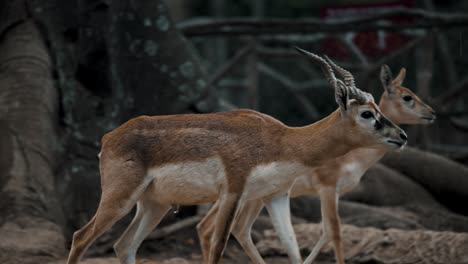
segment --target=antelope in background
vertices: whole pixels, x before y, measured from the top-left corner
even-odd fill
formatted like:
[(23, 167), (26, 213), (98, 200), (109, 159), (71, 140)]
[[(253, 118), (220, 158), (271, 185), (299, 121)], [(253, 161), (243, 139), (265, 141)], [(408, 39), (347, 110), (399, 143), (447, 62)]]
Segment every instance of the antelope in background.
[[(291, 189), (291, 198), (303, 195), (319, 195), (321, 202), (321, 207), (323, 222), (323, 234), (304, 263), (311, 263), (323, 247), (331, 240), (338, 264), (344, 263), (344, 259), (341, 240), (339, 216), (337, 210), (337, 203), (339, 195), (352, 190), (359, 182), (365, 171), (379, 161), (390, 148), (381, 146), (381, 148), (360, 148), (352, 150), (344, 155), (328, 161), (309, 173), (298, 178)], [(392, 73), (388, 66), (382, 65), (380, 78), (384, 88), (384, 92), (380, 101), (379, 106), (383, 113), (395, 124), (431, 124), (435, 119), (435, 112), (410, 90), (402, 85), (406, 72), (403, 67), (397, 76), (392, 82)], [(265, 198), (253, 201), (248, 201), (241, 210), (234, 224), (232, 232), (251, 260), (255, 263), (264, 263), (251, 238), (251, 227), (264, 206)], [(284, 204), (285, 211), (281, 214), (269, 207), (266, 203), (274, 227), (292, 263), (301, 263), (301, 257), (294, 233), (290, 226), (284, 223), (285, 219), (290, 219), (289, 204)], [(209, 238), (212, 232), (214, 219), (216, 214), (218, 205), (216, 203), (197, 227), (201, 243), (202, 251), (205, 258), (210, 245)], [(355, 87), (353, 76), (347, 71), (338, 66), (326, 57), (329, 64), (344, 80), (345, 84), (350, 87)], [(302, 53), (323, 65), (324, 61), (314, 54), (298, 49)], [(361, 117), (365, 119), (373, 119), (376, 117), (364, 112)], [(381, 128), (377, 119), (374, 124), (376, 130)]]
[[(385, 118), (371, 96), (336, 79), (330, 66), (326, 65), (327, 80), (335, 89), (335, 97), (339, 108), (327, 117), (313, 124), (302, 127), (289, 127), (270, 116), (249, 110), (237, 110), (219, 113), (160, 116), (143, 116), (132, 119), (103, 136), (100, 158), (100, 167), (102, 194), (96, 214), (83, 228), (74, 233), (68, 264), (76, 264), (93, 241), (127, 213), (137, 203), (137, 210), (134, 218), (114, 247), (121, 264), (134, 264), (137, 250), (143, 240), (157, 225), (173, 204), (190, 205), (218, 201), (216, 215), (213, 221), (211, 244), (207, 257), (207, 263), (219, 263), (239, 208), (247, 201), (272, 196), (270, 207), (282, 207), (289, 202), (288, 191), (297, 177), (311, 173), (313, 168), (359, 147), (379, 147), (383, 145), (396, 149), (407, 143), (405, 132)], [(379, 119), (362, 118), (369, 114)], [(374, 127), (378, 121), (379, 129)]]

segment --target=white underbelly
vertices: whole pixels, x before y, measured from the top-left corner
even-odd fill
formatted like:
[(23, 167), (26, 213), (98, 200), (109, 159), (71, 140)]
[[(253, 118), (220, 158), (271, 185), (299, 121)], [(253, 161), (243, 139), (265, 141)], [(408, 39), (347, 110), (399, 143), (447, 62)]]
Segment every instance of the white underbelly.
[(291, 188), (294, 183), (294, 180), (301, 175), (303, 175), (310, 171), (310, 169), (302, 164), (295, 162), (273, 162), (271, 163), (259, 165), (253, 169), (248, 178), (243, 196), (243, 199), (248, 200), (263, 198), (283, 192), (287, 192)]
[(155, 199), (161, 203), (166, 204), (182, 204), (186, 205), (203, 203), (213, 201), (217, 199), (221, 188), (225, 180), (224, 167), (221, 158), (211, 158), (201, 162), (186, 162), (168, 165), (148, 170), (148, 176), (154, 178), (151, 190), (154, 194)]
[(359, 184), (360, 180), (365, 172), (367, 168), (363, 166), (358, 162), (350, 162), (343, 166), (337, 186), (337, 192), (341, 194), (349, 191), (356, 187)]
[[(218, 199), (223, 187), (227, 183), (225, 169), (221, 158), (211, 158), (204, 161), (198, 162), (186, 162), (166, 165), (154, 168), (148, 170), (148, 177), (152, 178), (152, 183), (148, 191), (152, 192), (152, 196), (157, 202), (165, 204), (178, 204), (187, 205), (204, 203), (214, 201)], [(253, 168), (247, 178), (241, 199), (248, 200), (263, 198), (267, 196), (282, 192), (287, 192), (294, 182), (295, 178), (306, 173), (309, 169), (303, 165), (295, 162), (274, 162), (266, 164), (262, 164)]]

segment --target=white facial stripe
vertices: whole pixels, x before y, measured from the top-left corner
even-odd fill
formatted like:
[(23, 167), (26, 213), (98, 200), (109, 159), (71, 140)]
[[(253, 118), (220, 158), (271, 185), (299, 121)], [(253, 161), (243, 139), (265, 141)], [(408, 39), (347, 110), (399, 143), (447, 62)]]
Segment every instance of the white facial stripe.
[(380, 120), (381, 118), (381, 113), (376, 111), (375, 116), (377, 120)]

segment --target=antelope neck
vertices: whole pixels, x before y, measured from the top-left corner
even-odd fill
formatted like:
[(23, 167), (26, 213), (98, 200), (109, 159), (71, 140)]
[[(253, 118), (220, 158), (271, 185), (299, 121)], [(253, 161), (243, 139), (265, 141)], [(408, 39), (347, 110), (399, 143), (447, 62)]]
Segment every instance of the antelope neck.
[(352, 140), (347, 140), (348, 138), (343, 128), (349, 125), (342, 117), (339, 109), (320, 121), (304, 127), (291, 128), (291, 133), (285, 137), (284, 142), (287, 157), (293, 159), (297, 160), (310, 166), (316, 166), (321, 164), (322, 162), (333, 159), (346, 153), (350, 150), (357, 147)]

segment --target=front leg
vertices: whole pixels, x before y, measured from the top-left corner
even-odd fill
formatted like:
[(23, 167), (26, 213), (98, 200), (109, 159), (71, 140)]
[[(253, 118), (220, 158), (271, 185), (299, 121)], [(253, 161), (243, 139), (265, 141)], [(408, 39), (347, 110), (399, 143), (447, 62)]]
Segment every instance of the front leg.
[(291, 222), (290, 211), (289, 194), (285, 193), (266, 200), (264, 201), (272, 222), (276, 232), (280, 239), (282, 246), (285, 248), (288, 255), (291, 263), (302, 263), (302, 259), (300, 253), (296, 238)]
[(227, 244), (228, 239), (231, 231), (233, 222), (236, 217), (238, 211), (240, 200), (240, 195), (236, 193), (225, 193), (220, 196), (219, 203), (218, 211), (216, 216), (214, 229), (212, 234), (211, 239), (208, 257), (208, 264), (217, 264), (221, 262), (221, 259)]
[(304, 263), (305, 264), (310, 264), (315, 258), (318, 253), (321, 249), (327, 242), (331, 240), (334, 250), (337, 264), (344, 264), (343, 250), (342, 245), (340, 226), (340, 223), (337, 204), (339, 196), (336, 191), (336, 186), (326, 186), (319, 189), (319, 194), (321, 202), (321, 206), (323, 226), (324, 230), (322, 236), (319, 241), (310, 254)]
[[(252, 241), (251, 232), (252, 226), (261, 211), (263, 207), (263, 201), (259, 199), (257, 200), (248, 201), (241, 207), (233, 226), (232, 233), (242, 247), (253, 263), (258, 264), (265, 264), (260, 254)], [(219, 205), (217, 202), (203, 219), (197, 226), (199, 237), (204, 259), (206, 262), (208, 259), (208, 253), (211, 246), (210, 239), (214, 230), (214, 223), (217, 213)]]
[(265, 263), (252, 240), (251, 234), (251, 230), (254, 223), (264, 206), (262, 200), (258, 199), (258, 200), (247, 201), (241, 209), (235, 223), (233, 228), (232, 233), (236, 238), (239, 243), (242, 247), (253, 263), (258, 264), (265, 264)]
[(200, 246), (202, 251), (204, 262), (208, 261), (209, 250), (211, 246), (211, 238), (214, 231), (215, 223), (218, 211), (219, 203), (220, 202), (216, 202), (211, 208), (205, 216), (198, 224), (196, 228), (197, 228), (197, 230), (200, 242)]

